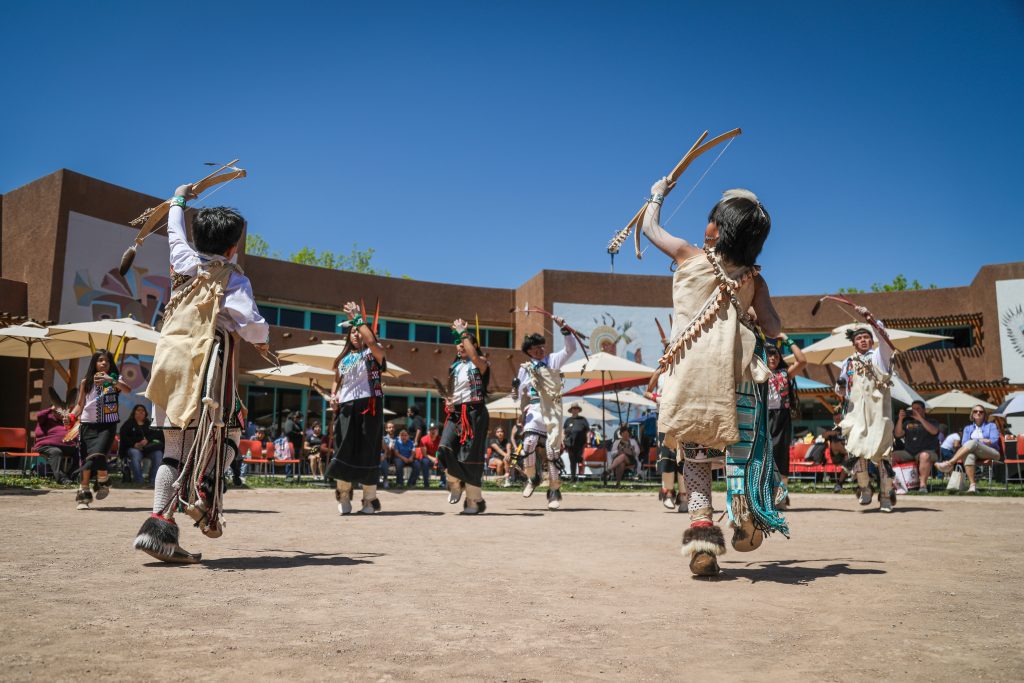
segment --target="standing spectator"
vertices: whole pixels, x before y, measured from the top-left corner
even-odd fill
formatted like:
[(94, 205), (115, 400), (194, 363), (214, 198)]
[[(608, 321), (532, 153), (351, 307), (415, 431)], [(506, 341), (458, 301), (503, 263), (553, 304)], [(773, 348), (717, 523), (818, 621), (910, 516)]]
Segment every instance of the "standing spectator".
[(564, 442), (569, 458), (571, 480), (575, 483), (578, 479), (578, 473), (583, 462), (583, 453), (586, 446), (586, 437), (590, 427), (588, 421), (581, 416), (582, 408), (579, 403), (572, 403), (569, 408), (570, 417), (565, 420), (563, 426)]
[(389, 488), (388, 478), (389, 468), (394, 456), (394, 446), (397, 441), (396, 428), (393, 422), (388, 422), (385, 426), (385, 432), (382, 442), (381, 465), (381, 475), (382, 485), (385, 490)]
[[(437, 451), (440, 445), (440, 435), (437, 423), (430, 423), (427, 434), (420, 439), (420, 447), (425, 468), (436, 470), (440, 477), (440, 487), (444, 490), (447, 486), (447, 480), (445, 471), (443, 465), (437, 455)], [(429, 488), (429, 481), (426, 476), (424, 479), (424, 488)]]
[(319, 480), (323, 479), (323, 469), (322, 458), (324, 445), (321, 424), (319, 421), (314, 421), (309, 428), (306, 429), (305, 434), (304, 452), (307, 456), (308, 461), (311, 473), (315, 480)]
[(150, 459), (150, 466), (147, 485), (152, 488), (155, 475), (162, 462), (163, 456), (163, 436), (161, 432), (151, 427), (151, 422), (147, 409), (144, 405), (139, 404), (134, 407), (130, 417), (121, 425), (119, 433), (119, 458), (129, 458), (133, 482), (137, 484), (143, 483), (142, 462), (144, 458)]
[(418, 442), (426, 432), (426, 421), (420, 414), (420, 410), (417, 404), (412, 404), (407, 411), (407, 423), (406, 428), (412, 438), (414, 444)]
[(64, 424), (63, 414), (55, 408), (51, 407), (40, 411), (37, 415), (37, 424), (34, 430), (34, 450), (44, 456), (57, 483), (62, 484), (73, 481), (67, 476), (74, 462), (78, 453), (78, 445), (77, 440), (71, 443), (65, 443), (64, 439), (67, 433), (67, 428)]
[(918, 462), (919, 484), (918, 493), (928, 493), (927, 481), (931, 474), (932, 467), (938, 457), (939, 443), (938, 439), (939, 425), (928, 419), (924, 402), (916, 399), (912, 404), (910, 414), (901, 408), (893, 432), (894, 437), (903, 441), (904, 449), (893, 453), (893, 458), (896, 463)]
[(395, 465), (396, 473), (396, 487), (401, 488), (405, 486), (404, 477), (404, 467), (408, 465), (411, 469), (409, 482), (410, 486), (415, 483), (419, 469), (414, 456), (415, 445), (407, 429), (403, 429), (399, 433), (398, 439), (395, 441), (393, 451), (393, 461)]
[(976, 472), (977, 460), (1002, 461), (1002, 456), (1000, 431), (994, 423), (986, 422), (986, 411), (981, 405), (977, 405), (972, 409), (971, 416), (972, 422), (965, 427), (962, 436), (963, 444), (950, 460), (940, 463), (937, 468), (944, 473), (950, 472), (959, 461), (964, 460), (967, 476), (970, 483), (967, 493), (976, 493)]
[(285, 411), (285, 419), (282, 430), (282, 435), (289, 441), (294, 458), (303, 453), (304, 436), (303, 419), (302, 413), (298, 411)]
[(502, 485), (505, 489), (511, 486), (510, 475), (511, 467), (506, 464), (506, 460), (511, 460), (511, 445), (509, 440), (506, 436), (503, 428), (499, 426), (495, 430), (494, 435), (487, 446), (491, 449), (491, 458), (488, 466), (494, 469), (497, 475), (503, 477), (503, 481)]

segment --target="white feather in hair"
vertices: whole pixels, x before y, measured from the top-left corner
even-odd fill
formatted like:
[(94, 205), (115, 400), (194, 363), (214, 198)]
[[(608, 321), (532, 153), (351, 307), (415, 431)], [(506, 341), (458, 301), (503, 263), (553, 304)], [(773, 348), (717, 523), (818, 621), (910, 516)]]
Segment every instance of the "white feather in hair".
[(729, 189), (723, 193), (722, 200), (727, 200), (737, 198), (741, 198), (749, 200), (756, 204), (760, 203), (757, 197), (753, 192), (741, 188)]

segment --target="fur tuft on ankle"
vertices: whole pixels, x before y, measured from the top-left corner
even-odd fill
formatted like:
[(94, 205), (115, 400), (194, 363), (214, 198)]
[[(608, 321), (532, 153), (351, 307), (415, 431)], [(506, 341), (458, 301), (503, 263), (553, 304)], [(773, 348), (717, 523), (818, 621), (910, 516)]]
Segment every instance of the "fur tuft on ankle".
[(682, 542), (682, 555), (691, 557), (700, 552), (705, 552), (716, 556), (725, 554), (726, 550), (725, 540), (721, 528), (714, 526), (691, 526), (684, 531)]

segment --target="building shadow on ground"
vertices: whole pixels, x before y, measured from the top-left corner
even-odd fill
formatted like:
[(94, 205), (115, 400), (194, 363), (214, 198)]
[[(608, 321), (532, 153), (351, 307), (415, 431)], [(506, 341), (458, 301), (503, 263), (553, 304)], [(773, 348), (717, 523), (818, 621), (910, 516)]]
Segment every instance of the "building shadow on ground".
[[(837, 559), (828, 560), (789, 560), (742, 563), (725, 562), (721, 563), (723, 573), (712, 581), (726, 581), (738, 579), (746, 579), (753, 583), (764, 581), (791, 585), (807, 585), (819, 579), (832, 578), (845, 575), (883, 575), (887, 573), (884, 569), (861, 567), (852, 567), (848, 562)], [(824, 567), (805, 566), (803, 562), (832, 562)], [(849, 560), (858, 564), (883, 564), (879, 561), (867, 561)]]

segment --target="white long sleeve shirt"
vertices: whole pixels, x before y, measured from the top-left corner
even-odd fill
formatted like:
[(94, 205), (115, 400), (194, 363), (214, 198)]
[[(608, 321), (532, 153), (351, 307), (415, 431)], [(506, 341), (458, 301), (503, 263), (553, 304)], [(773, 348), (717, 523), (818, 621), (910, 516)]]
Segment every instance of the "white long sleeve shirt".
[[(892, 368), (891, 360), (893, 353), (892, 348), (883, 340), (877, 337), (877, 332), (874, 332), (877, 340), (873, 348), (863, 354), (854, 354), (845, 360), (840, 371), (840, 376), (849, 380), (852, 373), (850, 363), (854, 357), (859, 357), (862, 361), (869, 362), (884, 374), (892, 374)], [(885, 324), (880, 320), (875, 320), (879, 327), (885, 330)], [(847, 381), (844, 392), (848, 397), (849, 393), (849, 382)]]
[[(577, 350), (577, 343), (574, 335), (564, 335), (564, 348), (560, 351), (549, 354), (539, 361), (530, 358), (529, 362), (535, 365), (543, 364), (554, 371), (558, 371)], [(524, 431), (529, 431), (541, 434), (547, 434), (547, 429), (538, 403), (532, 402), (527, 408), (524, 418)], [(532, 376), (525, 368), (520, 367), (517, 377), (519, 392), (528, 392), (532, 400), (537, 397), (537, 393), (533, 386)]]
[[(217, 326), (229, 332), (236, 332), (243, 339), (252, 344), (266, 343), (269, 338), (269, 326), (260, 314), (255, 301), (250, 282), (246, 276), (232, 271), (227, 284), (223, 306), (217, 317)], [(187, 240), (184, 223), (184, 208), (172, 205), (168, 213), (168, 235), (170, 250), (170, 265), (174, 272), (188, 276), (195, 276), (201, 264), (215, 260), (228, 260), (221, 256), (202, 255), (193, 248)]]

